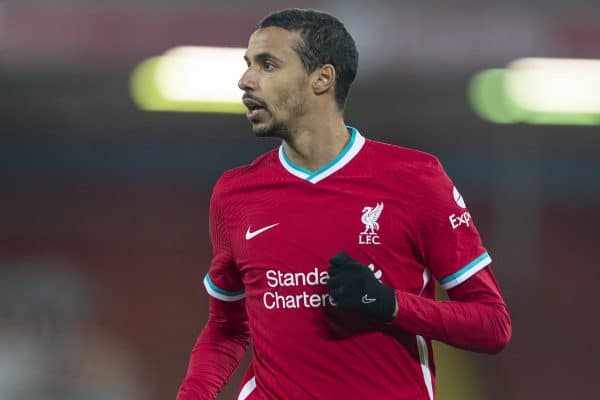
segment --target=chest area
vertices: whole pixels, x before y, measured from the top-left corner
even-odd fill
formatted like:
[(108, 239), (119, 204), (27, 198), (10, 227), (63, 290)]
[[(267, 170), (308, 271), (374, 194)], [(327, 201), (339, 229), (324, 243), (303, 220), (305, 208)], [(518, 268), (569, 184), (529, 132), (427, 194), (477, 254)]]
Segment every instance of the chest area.
[(248, 285), (253, 282), (252, 277), (261, 277), (262, 282), (272, 274), (288, 279), (296, 278), (313, 279), (320, 284), (329, 265), (329, 259), (338, 252), (344, 251), (365, 264), (370, 265), (379, 276), (383, 273), (387, 282), (402, 281), (398, 277), (407, 269), (419, 270), (415, 241), (414, 198), (409, 190), (399, 190), (383, 185), (374, 188), (366, 181), (354, 180), (351, 184), (325, 185), (292, 185), (246, 192), (240, 206), (237, 218), (232, 219), (233, 250), (236, 261)]
[(306, 249), (311, 248), (320, 248), (325, 253), (339, 247), (343, 248), (362, 247), (365, 251), (369, 248), (381, 250), (398, 247), (410, 232), (412, 225), (410, 214), (406, 212), (402, 201), (381, 196), (364, 196), (357, 192), (341, 196), (331, 197), (326, 196), (292, 197), (283, 199), (275, 204), (253, 200), (247, 205), (244, 215), (235, 229), (236, 235), (239, 239), (238, 255), (247, 255), (267, 250), (288, 252), (290, 246)]

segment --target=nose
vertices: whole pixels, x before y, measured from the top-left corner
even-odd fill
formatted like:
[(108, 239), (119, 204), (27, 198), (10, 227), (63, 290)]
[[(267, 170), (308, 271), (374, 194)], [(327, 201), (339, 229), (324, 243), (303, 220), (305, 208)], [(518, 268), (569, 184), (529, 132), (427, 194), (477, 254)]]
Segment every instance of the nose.
[(251, 68), (248, 68), (242, 75), (238, 83), (238, 87), (243, 91), (251, 91), (256, 90), (257, 86), (256, 77), (254, 73)]

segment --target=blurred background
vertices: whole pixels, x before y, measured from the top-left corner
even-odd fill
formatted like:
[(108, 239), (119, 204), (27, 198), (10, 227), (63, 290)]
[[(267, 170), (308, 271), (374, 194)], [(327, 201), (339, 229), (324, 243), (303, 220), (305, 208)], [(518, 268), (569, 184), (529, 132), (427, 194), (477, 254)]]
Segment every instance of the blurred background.
[[(319, 8), (340, 17), (356, 40), (360, 54), (359, 73), (346, 109), (346, 120), (368, 137), (430, 152), (439, 157), (465, 198), (493, 261), (492, 265), (513, 317), (513, 340), (501, 355), (487, 356), (438, 346), (438, 399), (581, 399), (594, 397), (600, 323), (597, 310), (598, 262), (593, 255), (600, 245), (600, 125), (493, 123), (481, 118), (469, 100), (470, 81), (481, 70), (503, 67), (520, 57), (600, 58), (600, 8), (595, 0), (475, 1), (311, 1), (73, 0), (0, 0), (0, 400), (142, 399), (155, 400), (174, 399), (196, 337), (207, 318), (207, 296), (201, 283), (211, 257), (207, 223), (208, 202), (212, 186), (222, 171), (251, 162), (259, 154), (278, 145), (278, 141), (255, 139), (243, 114), (141, 111), (133, 100), (130, 87), (133, 72), (142, 61), (180, 45), (245, 47), (260, 18), (272, 11), (288, 7)], [(234, 399), (243, 370), (238, 371), (219, 399)]]

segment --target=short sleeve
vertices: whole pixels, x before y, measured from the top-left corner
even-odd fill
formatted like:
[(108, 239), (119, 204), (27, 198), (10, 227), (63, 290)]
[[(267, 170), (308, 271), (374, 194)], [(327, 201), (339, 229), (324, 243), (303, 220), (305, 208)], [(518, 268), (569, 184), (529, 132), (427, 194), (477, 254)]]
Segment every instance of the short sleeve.
[(422, 171), (422, 185), (418, 187), (417, 206), (419, 245), (424, 261), (443, 289), (447, 290), (456, 286), (465, 281), (492, 262), (490, 256), (484, 247), (471, 215), (461, 194), (446, 173), (438, 160), (434, 158), (433, 163)]
[(213, 256), (209, 270), (204, 279), (204, 285), (209, 295), (223, 301), (236, 301), (245, 298), (245, 292), (240, 271), (235, 263), (231, 248), (231, 237), (227, 220), (225, 183), (224, 185), (222, 177), (216, 184), (211, 197), (209, 215), (209, 227), (212, 247), (213, 249)]

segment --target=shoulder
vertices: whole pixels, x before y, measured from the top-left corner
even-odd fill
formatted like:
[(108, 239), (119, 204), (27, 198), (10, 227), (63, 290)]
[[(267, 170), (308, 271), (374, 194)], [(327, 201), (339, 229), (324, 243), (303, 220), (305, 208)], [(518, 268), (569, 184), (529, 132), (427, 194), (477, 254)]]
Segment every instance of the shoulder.
[(228, 170), (221, 174), (221, 175), (215, 184), (213, 191), (213, 197), (219, 194), (219, 196), (239, 190), (247, 185), (251, 182), (255, 182), (259, 177), (269, 171), (272, 171), (273, 163), (278, 162), (278, 149), (274, 149), (261, 155), (249, 164)]
[(449, 189), (452, 194), (452, 183), (445, 171), (440, 161), (435, 155), (422, 151), (386, 143), (368, 140), (366, 148), (368, 154), (366, 158), (367, 162), (376, 169), (375, 173), (379, 180), (396, 188), (404, 193), (408, 193), (418, 204), (429, 204), (437, 202), (439, 198), (446, 198)]
[(411, 171), (419, 175), (426, 175), (430, 173), (438, 173), (443, 170), (442, 164), (437, 157), (432, 154), (422, 151), (397, 145), (368, 139), (366, 148), (371, 157), (375, 158), (387, 169), (395, 172), (400, 170), (406, 173)]

